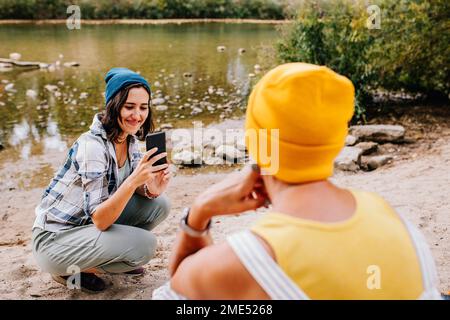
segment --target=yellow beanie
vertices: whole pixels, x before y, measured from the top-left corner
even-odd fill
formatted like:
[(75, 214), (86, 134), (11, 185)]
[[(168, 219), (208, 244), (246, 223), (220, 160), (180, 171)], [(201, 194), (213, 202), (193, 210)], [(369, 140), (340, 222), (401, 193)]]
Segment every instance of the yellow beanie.
[[(321, 180), (330, 177), (333, 173), (334, 160), (344, 145), (348, 129), (348, 124), (354, 112), (354, 87), (350, 80), (326, 67), (303, 63), (289, 63), (277, 67), (268, 72), (257, 84), (250, 95), (246, 115), (246, 143), (250, 155), (258, 164), (261, 168), (270, 167), (274, 159), (270, 149), (271, 141), (275, 137), (272, 129), (279, 129), (279, 163), (278, 170), (273, 174), (280, 180), (291, 183), (297, 183)], [(256, 140), (248, 138), (249, 129), (255, 129), (259, 133)], [(269, 151), (263, 150), (259, 143), (262, 138), (266, 139)], [(268, 163), (264, 156), (268, 154), (271, 159)]]

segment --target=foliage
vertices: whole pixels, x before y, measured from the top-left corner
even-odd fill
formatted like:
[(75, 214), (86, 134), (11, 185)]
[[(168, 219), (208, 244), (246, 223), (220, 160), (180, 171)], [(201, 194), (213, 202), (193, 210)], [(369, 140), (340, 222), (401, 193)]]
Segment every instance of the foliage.
[(376, 89), (401, 90), (448, 97), (450, 84), (449, 73), (449, 6), (447, 0), (419, 0), (411, 1), (385, 0), (376, 2), (380, 9), (380, 29), (372, 29), (367, 27), (369, 16), (365, 1), (336, 0), (332, 1), (306, 0), (300, 3), (295, 21), (281, 29), (281, 40), (277, 43), (278, 61), (283, 62), (300, 61), (328, 66), (337, 72), (351, 78), (356, 90), (356, 118), (362, 118), (370, 105), (372, 94)]
[(156, 19), (165, 18), (169, 19), (178, 18), (242, 18), (265, 19), (284, 19), (288, 1), (276, 0), (72, 0), (0, 0), (0, 19), (63, 19), (67, 17), (66, 8), (71, 4), (80, 6), (82, 18), (87, 19)]

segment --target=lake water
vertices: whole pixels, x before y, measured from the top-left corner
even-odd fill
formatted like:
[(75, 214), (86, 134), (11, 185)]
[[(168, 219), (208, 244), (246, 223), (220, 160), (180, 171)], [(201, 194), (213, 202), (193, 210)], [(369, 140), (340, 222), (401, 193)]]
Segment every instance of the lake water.
[[(139, 72), (152, 83), (153, 96), (165, 99), (164, 105), (168, 106), (167, 111), (155, 111), (156, 125), (169, 124), (175, 127), (191, 127), (194, 120), (209, 123), (242, 116), (244, 111), (246, 98), (252, 86), (259, 76), (249, 77), (249, 73), (255, 73), (254, 64), (266, 64), (260, 47), (273, 45), (278, 36), (275, 25), (247, 24), (198, 23), (194, 24), (144, 25), (114, 25), (82, 26), (81, 30), (68, 30), (65, 25), (0, 25), (0, 57), (7, 59), (12, 52), (20, 53), (23, 61), (37, 61), (55, 64), (55, 70), (27, 70), (0, 71), (0, 140), (5, 148), (0, 154), (0, 164), (13, 154), (23, 159), (51, 151), (64, 151), (77, 136), (88, 129), (94, 114), (104, 107), (104, 75), (112, 67), (126, 67)], [(63, 62), (76, 61), (80, 63), (80, 67), (64, 67)], [(57, 86), (57, 94), (44, 88), (49, 84)], [(37, 93), (37, 97), (27, 96), (27, 89)], [(226, 46), (225, 52), (218, 52), (217, 46)], [(246, 53), (239, 53), (239, 48), (244, 48)], [(189, 73), (192, 77), (186, 77), (185, 73)]]

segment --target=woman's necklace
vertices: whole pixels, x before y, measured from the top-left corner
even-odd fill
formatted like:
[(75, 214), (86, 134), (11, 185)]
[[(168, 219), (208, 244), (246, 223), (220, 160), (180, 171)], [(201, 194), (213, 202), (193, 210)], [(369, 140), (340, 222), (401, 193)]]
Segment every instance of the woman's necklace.
[(126, 144), (127, 139), (126, 138), (121, 142), (116, 142), (116, 153), (117, 163), (118, 167), (123, 167), (123, 166), (125, 163), (127, 156), (127, 142)]
[(119, 144), (123, 144), (127, 139), (128, 138), (119, 139), (118, 137), (116, 140), (117, 142), (115, 143)]

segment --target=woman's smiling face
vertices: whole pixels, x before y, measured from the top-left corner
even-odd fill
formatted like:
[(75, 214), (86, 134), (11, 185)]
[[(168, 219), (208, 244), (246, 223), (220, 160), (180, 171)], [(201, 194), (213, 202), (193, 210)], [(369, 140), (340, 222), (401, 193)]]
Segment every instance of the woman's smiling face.
[(149, 100), (150, 98), (148, 93), (142, 86), (137, 88), (130, 88), (127, 99), (120, 111), (119, 125), (123, 132), (123, 136), (130, 135), (135, 135), (143, 124), (147, 118), (149, 114)]

